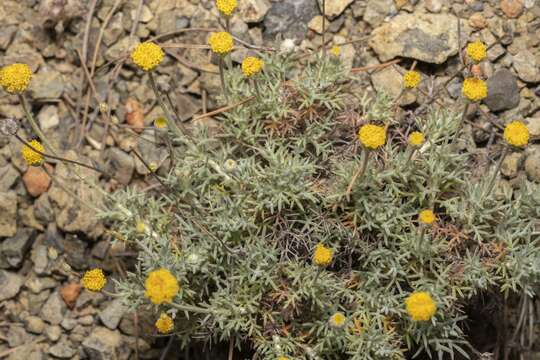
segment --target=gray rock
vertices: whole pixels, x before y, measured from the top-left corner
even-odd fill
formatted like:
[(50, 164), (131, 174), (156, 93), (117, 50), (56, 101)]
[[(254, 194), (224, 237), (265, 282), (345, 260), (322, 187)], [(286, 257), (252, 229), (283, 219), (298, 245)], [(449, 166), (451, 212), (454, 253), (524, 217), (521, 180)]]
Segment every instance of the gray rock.
[[(324, 15), (331, 20), (335, 19), (335, 18), (343, 13), (343, 11), (355, 0), (333, 0), (331, 1), (326, 1), (325, 6), (325, 13)], [(318, 0), (319, 6), (320, 7), (322, 13), (322, 0)]]
[(534, 55), (527, 49), (523, 49), (516, 54), (513, 58), (513, 66), (516, 71), (518, 75), (523, 81), (528, 82), (534, 83), (540, 81), (540, 71)]
[(60, 244), (62, 249), (66, 256), (65, 261), (73, 268), (77, 270), (83, 270), (87, 268), (88, 264), (88, 259), (86, 255), (87, 243), (76, 236), (67, 233), (66, 237), (60, 240)]
[(9, 46), (17, 30), (17, 26), (11, 25), (9, 26), (1, 26), (0, 29), (0, 49), (2, 50), (6, 50)]
[(0, 192), (5, 192), (7, 191), (19, 180), (20, 176), (19, 172), (12, 166), (9, 164), (4, 165), (6, 166), (0, 167)]
[(15, 325), (13, 325), (9, 327), (9, 331), (7, 333), (7, 340), (9, 347), (16, 347), (21, 345), (27, 342), (30, 337), (30, 335), (26, 333), (25, 329), (21, 326)]
[(363, 20), (373, 27), (380, 25), (384, 19), (388, 16), (397, 12), (395, 5), (393, 0), (368, 0), (363, 17)]
[(85, 315), (87, 316), (83, 316), (78, 319), (78, 323), (81, 325), (86, 326), (93, 325), (94, 323), (94, 319), (92, 315)]
[(115, 299), (102, 311), (98, 315), (102, 323), (109, 329), (113, 330), (117, 328), (123, 316), (127, 309), (122, 303), (122, 299)]
[(46, 273), (47, 269), (48, 263), (47, 249), (45, 245), (37, 245), (39, 246), (35, 246), (31, 252), (31, 258), (34, 264), (34, 271), (39, 275)]
[(488, 95), (484, 102), (489, 108), (492, 111), (499, 111), (512, 109), (518, 106), (520, 101), (519, 89), (516, 78), (512, 72), (506, 69), (501, 69), (488, 79), (487, 83), (488, 87)]
[(380, 26), (373, 31), (369, 44), (379, 57), (381, 61), (387, 61), (399, 56), (411, 58), (430, 63), (441, 64), (445, 62), (449, 57), (458, 54), (457, 18), (453, 15), (447, 14), (400, 14), (392, 19), (391, 21)]
[(36, 231), (34, 229), (24, 228), (19, 228), (15, 236), (7, 239), (0, 244), (0, 268), (19, 267), (22, 263), (29, 248), (34, 240)]
[(10, 299), (17, 295), (20, 289), (23, 284), (23, 277), (15, 273), (9, 272), (0, 269), (0, 289), (2, 289), (0, 292), (0, 301)]
[(108, 48), (113, 44), (117, 42), (124, 31), (122, 24), (124, 16), (124, 12), (118, 11), (112, 18), (107, 29), (104, 34), (103, 41)]
[(129, 184), (132, 178), (135, 166), (134, 159), (128, 154), (121, 150), (117, 148), (110, 148), (106, 150), (106, 159), (108, 172), (114, 175), (114, 179), (125, 185)]
[(158, 15), (158, 33), (164, 33), (176, 31), (188, 27), (190, 22), (188, 18), (184, 16), (179, 16), (177, 13), (170, 11), (166, 12), (163, 12)]
[(525, 161), (525, 171), (530, 181), (540, 182), (540, 148), (535, 147), (528, 155)]
[(36, 294), (40, 293), (45, 290), (54, 288), (59, 284), (56, 280), (50, 277), (39, 277), (33, 274), (25, 281), (25, 287), (31, 291), (32, 293)]
[(267, 38), (272, 38), (279, 33), (283, 38), (291, 38), (304, 39), (307, 29), (307, 24), (314, 16), (319, 14), (319, 10), (316, 2), (311, 0), (285, 0), (280, 2), (273, 2), (272, 6), (266, 15), (264, 22), (265, 31), (263, 35)]
[(16, 235), (17, 226), (16, 217), (17, 211), (17, 194), (13, 191), (6, 192), (0, 192), (0, 237), (10, 237)]
[(40, 317), (49, 323), (54, 325), (58, 325), (62, 322), (64, 315), (66, 311), (66, 306), (62, 299), (57, 291), (51, 294), (46, 302), (42, 308), (40, 313)]
[(47, 337), (51, 342), (55, 342), (59, 340), (62, 334), (62, 329), (60, 326), (56, 325), (47, 326), (45, 330), (45, 334)]
[(239, 2), (239, 10), (242, 20), (247, 23), (257, 23), (263, 20), (271, 6), (270, 2), (267, 0), (246, 0)]
[(36, 74), (34, 74), (32, 81), (29, 88), (31, 96), (35, 100), (43, 100), (56, 99), (60, 98), (64, 90), (65, 86), (62, 76), (59, 72), (53, 69), (49, 68), (43, 68)]
[(78, 324), (76, 319), (65, 317), (62, 321), (60, 325), (62, 328), (69, 331), (74, 329), (77, 325)]
[[(371, 78), (373, 85), (377, 92), (383, 92), (390, 97), (395, 100), (401, 93), (403, 88), (403, 84), (402, 77), (401, 73), (393, 67), (388, 67), (372, 74)], [(407, 105), (412, 103), (417, 99), (413, 91), (407, 91), (403, 93), (400, 99), (400, 105)]]
[(531, 118), (527, 118), (526, 121), (530, 136), (532, 140), (536, 140), (536, 139), (540, 138), (540, 117), (533, 117)]
[(46, 325), (42, 319), (36, 316), (28, 316), (25, 320), (25, 322), (26, 330), (30, 332), (30, 333), (39, 334), (43, 333), (44, 330)]
[(119, 348), (122, 346), (122, 337), (118, 331), (113, 331), (103, 327), (96, 327), (87, 338), (83, 341), (82, 346), (85, 353), (92, 360), (107, 360), (112, 358), (114, 352), (118, 353)]
[(433, 13), (438, 13), (442, 10), (443, 2), (442, 0), (426, 0), (425, 3), (425, 8), (429, 11)]
[(75, 348), (73, 346), (70, 341), (66, 339), (62, 339), (61, 341), (54, 345), (49, 348), (48, 353), (53, 356), (57, 358), (66, 359), (72, 359), (76, 352)]

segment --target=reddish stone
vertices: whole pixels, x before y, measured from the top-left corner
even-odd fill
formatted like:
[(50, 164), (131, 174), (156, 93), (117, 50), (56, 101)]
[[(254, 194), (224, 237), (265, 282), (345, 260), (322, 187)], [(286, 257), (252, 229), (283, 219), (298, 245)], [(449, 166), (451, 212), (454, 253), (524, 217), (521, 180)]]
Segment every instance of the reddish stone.
[[(22, 178), (24, 184), (29, 194), (35, 197), (39, 196), (47, 191), (51, 183), (51, 179), (47, 173), (40, 167), (36, 167), (30, 166), (25, 173)], [(53, 170), (49, 167), (49, 171)], [(48, 166), (47, 164), (43, 166)]]

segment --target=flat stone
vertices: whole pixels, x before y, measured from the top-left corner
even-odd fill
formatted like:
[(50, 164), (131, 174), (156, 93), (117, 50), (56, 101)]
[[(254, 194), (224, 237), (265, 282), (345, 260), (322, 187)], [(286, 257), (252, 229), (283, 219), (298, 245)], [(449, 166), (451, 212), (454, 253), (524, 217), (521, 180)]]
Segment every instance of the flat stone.
[(453, 15), (447, 14), (400, 14), (392, 19), (391, 21), (380, 26), (373, 31), (369, 44), (377, 54), (381, 61), (387, 61), (397, 57), (406, 57), (430, 63), (441, 64), (445, 62), (449, 57), (458, 54), (457, 18)]
[(58, 126), (60, 121), (58, 112), (58, 108), (55, 106), (44, 106), (40, 111), (37, 117), (39, 125), (44, 132), (50, 129), (54, 128)]
[(36, 294), (40, 293), (45, 290), (54, 288), (58, 285), (57, 281), (50, 277), (39, 277), (34, 274), (28, 278), (25, 283), (25, 287), (31, 291), (32, 293)]
[(44, 332), (46, 326), (43, 320), (40, 318), (36, 316), (28, 316), (25, 320), (25, 322), (26, 330), (30, 332), (30, 333), (39, 334), (43, 333), (43, 330)]
[(15, 273), (9, 272), (0, 269), (0, 289), (3, 289), (0, 292), (0, 302), (15, 297), (18, 293), (20, 289), (23, 284), (23, 277)]
[(373, 27), (379, 26), (387, 16), (397, 13), (397, 10), (393, 0), (368, 0), (363, 17), (363, 20)]
[(514, 152), (507, 155), (504, 160), (501, 166), (501, 170), (502, 174), (508, 177), (513, 178), (517, 176), (520, 165), (523, 157), (521, 152)]
[(76, 353), (77, 352), (69, 340), (65, 339), (50, 347), (48, 351), (49, 354), (57, 358), (66, 359), (72, 359), (73, 357)]
[(309, 0), (286, 0), (279, 2), (273, 2), (271, 7), (264, 19), (264, 38), (271, 39), (278, 34), (284, 38), (291, 38), (302, 39), (306, 36), (307, 24), (314, 16), (319, 14), (319, 9), (315, 1)]
[(128, 154), (121, 150), (117, 148), (108, 148), (106, 151), (106, 160), (108, 172), (113, 175), (114, 179), (125, 185), (129, 184), (132, 178), (135, 166), (134, 159)]
[(484, 102), (491, 111), (499, 111), (512, 109), (518, 106), (520, 101), (519, 89), (515, 75), (510, 71), (506, 69), (501, 69), (487, 80), (488, 91), (488, 95)]
[(35, 237), (35, 230), (27, 228), (18, 228), (16, 235), (3, 241), (0, 245), (0, 268), (19, 267), (22, 263)]
[[(325, 10), (324, 8), (325, 13), (324, 15), (331, 19), (331, 20), (342, 14), (343, 12), (354, 0), (334, 0), (330, 1), (326, 1), (325, 6)], [(321, 11), (323, 10), (322, 5), (322, 0), (319, 0), (319, 7)]]
[(29, 87), (31, 97), (35, 100), (42, 100), (59, 99), (64, 91), (65, 85), (64, 81), (60, 72), (50, 68), (43, 67), (38, 73), (34, 75)]
[(5, 192), (9, 190), (18, 180), (20, 176), (19, 172), (10, 164), (6, 164), (5, 166), (1, 167), (0, 168), (0, 192)]
[(58, 325), (62, 322), (64, 315), (66, 311), (66, 307), (59, 294), (57, 291), (56, 291), (51, 294), (46, 302), (42, 308), (40, 313), (40, 317), (49, 323), (53, 325)]
[(533, 118), (528, 118), (526, 119), (527, 127), (529, 131), (531, 139), (533, 140), (537, 140), (540, 136), (540, 117), (531, 117)]
[(87, 356), (92, 360), (106, 360), (111, 359), (114, 353), (118, 354), (118, 350), (122, 344), (122, 338), (119, 332), (110, 330), (104, 327), (96, 327), (82, 343), (82, 347)]
[(0, 237), (11, 237), (15, 235), (17, 230), (17, 194), (13, 191), (6, 192), (0, 192)]
[(516, 71), (518, 75), (523, 81), (531, 83), (540, 82), (540, 70), (534, 55), (527, 49), (521, 49), (513, 58), (513, 66)]
[(108, 328), (112, 330), (117, 328), (123, 316), (127, 309), (123, 304), (121, 299), (115, 299), (103, 310), (98, 314), (100, 321)]
[(62, 329), (60, 326), (56, 325), (50, 325), (52, 326), (47, 326), (45, 330), (45, 334), (50, 341), (55, 342), (59, 340), (62, 334)]
[(263, 20), (271, 6), (270, 2), (267, 0), (244, 0), (239, 2), (239, 12), (241, 17), (244, 22), (249, 23), (257, 23)]
[(426, 0), (425, 3), (425, 8), (430, 12), (434, 13), (438, 13), (442, 10), (443, 2), (442, 0)]

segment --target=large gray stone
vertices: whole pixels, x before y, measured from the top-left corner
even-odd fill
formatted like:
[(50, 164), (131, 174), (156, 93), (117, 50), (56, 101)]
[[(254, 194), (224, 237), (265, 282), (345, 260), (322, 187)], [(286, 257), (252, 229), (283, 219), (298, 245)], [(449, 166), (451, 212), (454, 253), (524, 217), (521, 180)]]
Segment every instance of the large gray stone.
[(83, 341), (82, 346), (84, 351), (90, 360), (106, 360), (111, 359), (114, 353), (118, 354), (119, 349), (123, 343), (121, 335), (118, 331), (113, 331), (103, 327), (96, 327), (88, 337)]
[(19, 228), (15, 236), (7, 239), (0, 243), (0, 268), (19, 267), (22, 263), (27, 252), (31, 244), (35, 237), (35, 230), (27, 228)]
[(516, 77), (512, 72), (506, 69), (501, 69), (487, 80), (488, 90), (488, 95), (484, 102), (489, 108), (492, 111), (499, 111), (512, 109), (518, 106), (520, 101), (520, 95)]
[(123, 316), (126, 311), (126, 307), (123, 304), (121, 299), (115, 299), (104, 309), (99, 313), (99, 317), (102, 323), (109, 329), (113, 330), (117, 328)]
[(0, 269), (0, 301), (10, 299), (17, 295), (24, 281), (23, 277), (15, 273), (9, 272)]
[(286, 0), (273, 3), (264, 20), (264, 25), (265, 29), (264, 36), (267, 38), (272, 38), (278, 34), (285, 38), (291, 38), (304, 39), (307, 29), (307, 24), (314, 16), (319, 14), (319, 10), (316, 1), (310, 0)]
[(377, 54), (381, 61), (387, 61), (397, 57), (407, 57), (430, 63), (441, 64), (445, 62), (449, 57), (458, 54), (457, 18), (453, 15), (449, 14), (425, 14), (401, 14), (395, 17), (389, 22), (382, 25), (373, 31), (369, 44)]
[(61, 298), (60, 294), (57, 291), (51, 294), (41, 310), (40, 317), (49, 323), (55, 325), (59, 325), (62, 321), (65, 313), (67, 309), (65, 304)]
[(17, 211), (17, 197), (15, 191), (10, 191), (6, 192), (0, 192), (0, 237), (10, 237), (16, 235), (17, 225), (16, 217)]

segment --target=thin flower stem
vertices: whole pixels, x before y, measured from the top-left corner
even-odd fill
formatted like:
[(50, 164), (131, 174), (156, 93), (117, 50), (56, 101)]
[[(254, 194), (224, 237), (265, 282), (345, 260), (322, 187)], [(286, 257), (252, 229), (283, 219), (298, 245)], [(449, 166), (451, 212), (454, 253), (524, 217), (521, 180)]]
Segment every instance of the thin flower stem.
[(347, 201), (350, 201), (350, 195), (355, 184), (358, 178), (360, 178), (364, 173), (367, 167), (368, 161), (370, 156), (370, 152), (368, 150), (364, 150), (363, 155), (362, 161), (360, 166), (356, 172), (353, 176), (350, 183), (349, 184), (346, 193)]
[(322, 0), (322, 51), (324, 56), (326, 53), (326, 39), (325, 35), (326, 27), (326, 10), (326, 0)]
[(160, 106), (166, 117), (174, 132), (180, 137), (184, 135), (180, 128), (176, 125), (175, 119), (171, 114), (169, 110), (163, 100), (158, 90), (156, 82), (152, 72), (149, 72), (149, 77), (151, 86)]
[(322, 268), (320, 266), (317, 270), (317, 272), (313, 280), (312, 285), (313, 287), (317, 281), (319, 277), (322, 272)]
[(408, 148), (408, 152), (404, 167), (408, 167), (407, 166), (412, 159), (413, 155), (415, 154), (416, 150), (415, 148), (409, 146)]
[(490, 181), (488, 185), (487, 190), (484, 196), (484, 198), (490, 195), (492, 191), (495, 184), (495, 181), (500, 170), (503, 162), (508, 152), (508, 147), (504, 146), (499, 162), (498, 162)]
[(219, 61), (219, 67), (220, 79), (223, 92), (227, 103), (229, 103), (229, 99), (227, 90), (225, 82), (224, 74), (223, 57), (224, 56), (220, 56)]
[(22, 106), (25, 113), (26, 117), (32, 128), (35, 133), (49, 150), (51, 152), (56, 155), (57, 151), (50, 143), (35, 121), (31, 112), (28, 104), (25, 97), (22, 94), (18, 94), (19, 100)]

